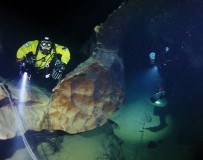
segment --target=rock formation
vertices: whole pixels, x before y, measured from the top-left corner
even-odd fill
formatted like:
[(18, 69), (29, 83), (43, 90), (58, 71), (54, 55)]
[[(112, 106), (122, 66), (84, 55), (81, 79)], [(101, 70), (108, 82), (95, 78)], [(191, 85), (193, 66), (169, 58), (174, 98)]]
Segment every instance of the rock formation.
[(25, 95), (22, 102), (19, 96), (20, 88), (10, 83), (5, 83), (5, 80), (1, 79), (0, 102), (0, 112), (1, 116), (0, 121), (1, 128), (0, 135), (0, 139), (12, 138), (20, 133), (19, 128), (20, 121), (22, 121), (23, 131), (30, 130), (34, 130), (39, 131), (44, 129), (51, 130), (61, 130), (73, 134), (91, 130), (106, 123), (109, 116), (123, 103), (125, 88), (123, 73), (123, 66), (121, 58), (118, 56), (119, 48), (122, 42), (124, 36), (130, 23), (132, 7), (128, 3), (124, 3), (109, 16), (105, 23), (95, 27), (94, 32), (96, 41), (92, 43), (89, 49), (90, 57), (84, 62), (79, 65), (71, 72), (67, 74), (63, 80), (56, 85), (50, 94), (46, 92), (41, 88), (30, 84), (25, 90)]

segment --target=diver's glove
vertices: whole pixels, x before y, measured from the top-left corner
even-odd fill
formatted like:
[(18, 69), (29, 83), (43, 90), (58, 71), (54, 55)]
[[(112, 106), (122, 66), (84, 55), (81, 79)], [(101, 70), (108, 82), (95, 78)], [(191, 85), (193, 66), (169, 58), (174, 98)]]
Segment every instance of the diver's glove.
[(31, 77), (31, 64), (27, 63), (27, 59), (25, 58), (21, 60), (17, 59), (17, 64), (19, 68), (19, 73), (22, 77), (24, 74), (25, 73), (26, 73), (28, 78), (30, 79)]
[(19, 68), (20, 69), (25, 68), (26, 62), (25, 64), (25, 60), (22, 60), (17, 63), (17, 64)]
[(57, 62), (56, 60), (55, 66), (52, 72), (52, 78), (56, 80), (62, 79), (61, 78), (65, 69), (65, 65), (59, 61)]
[(26, 70), (26, 60), (24, 59), (25, 60), (18, 61), (17, 64), (19, 68), (20, 72), (20, 74), (23, 74)]

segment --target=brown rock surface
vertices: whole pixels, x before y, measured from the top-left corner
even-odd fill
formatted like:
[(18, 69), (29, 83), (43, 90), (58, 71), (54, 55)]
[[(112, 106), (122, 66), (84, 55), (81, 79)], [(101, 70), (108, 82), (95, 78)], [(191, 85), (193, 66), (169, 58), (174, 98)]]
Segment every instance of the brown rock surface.
[(54, 88), (53, 93), (53, 100), (52, 100), (49, 112), (49, 116), (51, 128), (55, 130), (63, 130), (69, 133), (76, 133), (85, 131), (90, 130), (102, 125), (107, 122), (108, 115), (111, 115), (122, 102), (123, 98), (123, 86), (120, 82), (115, 80), (108, 70), (104, 68), (96, 63), (92, 63), (87, 67), (83, 70), (77, 74), (72, 76), (68, 76), (60, 83)]

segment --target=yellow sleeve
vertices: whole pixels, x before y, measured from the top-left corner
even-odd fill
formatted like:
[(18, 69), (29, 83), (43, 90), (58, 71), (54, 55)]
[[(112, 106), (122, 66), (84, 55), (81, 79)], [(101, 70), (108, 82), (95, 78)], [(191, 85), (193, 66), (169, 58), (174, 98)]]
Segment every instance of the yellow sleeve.
[(28, 52), (33, 52), (33, 54), (37, 54), (36, 53), (37, 46), (39, 42), (38, 40), (33, 40), (35, 41), (29, 41), (22, 45), (17, 51), (17, 56), (16, 54), (17, 59), (21, 60), (25, 58), (26, 56), (26, 54), (30, 53)]
[(61, 61), (66, 64), (68, 64), (68, 63), (70, 59), (70, 52), (68, 48), (67, 47), (56, 44), (55, 43), (57, 55), (58, 54), (62, 55), (61, 56)]

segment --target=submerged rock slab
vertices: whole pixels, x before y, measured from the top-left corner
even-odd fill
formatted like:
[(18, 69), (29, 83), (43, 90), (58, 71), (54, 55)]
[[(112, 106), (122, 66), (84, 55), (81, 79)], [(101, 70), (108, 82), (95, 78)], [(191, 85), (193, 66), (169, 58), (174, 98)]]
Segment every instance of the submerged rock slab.
[(12, 83), (8, 82), (4, 84), (5, 80), (4, 79), (0, 77), (2, 84), (1, 82), (0, 91), (0, 129), (1, 127), (0, 134), (0, 139), (7, 139), (12, 138), (16, 136), (22, 135), (24, 133), (28, 130), (34, 130), (39, 131), (43, 129), (48, 129), (48, 124), (47, 113), (51, 94), (49, 94), (42, 89), (38, 86), (31, 85), (31, 84), (25, 88), (23, 92), (23, 96), (21, 97), (22, 90), (18, 83), (16, 82)]

